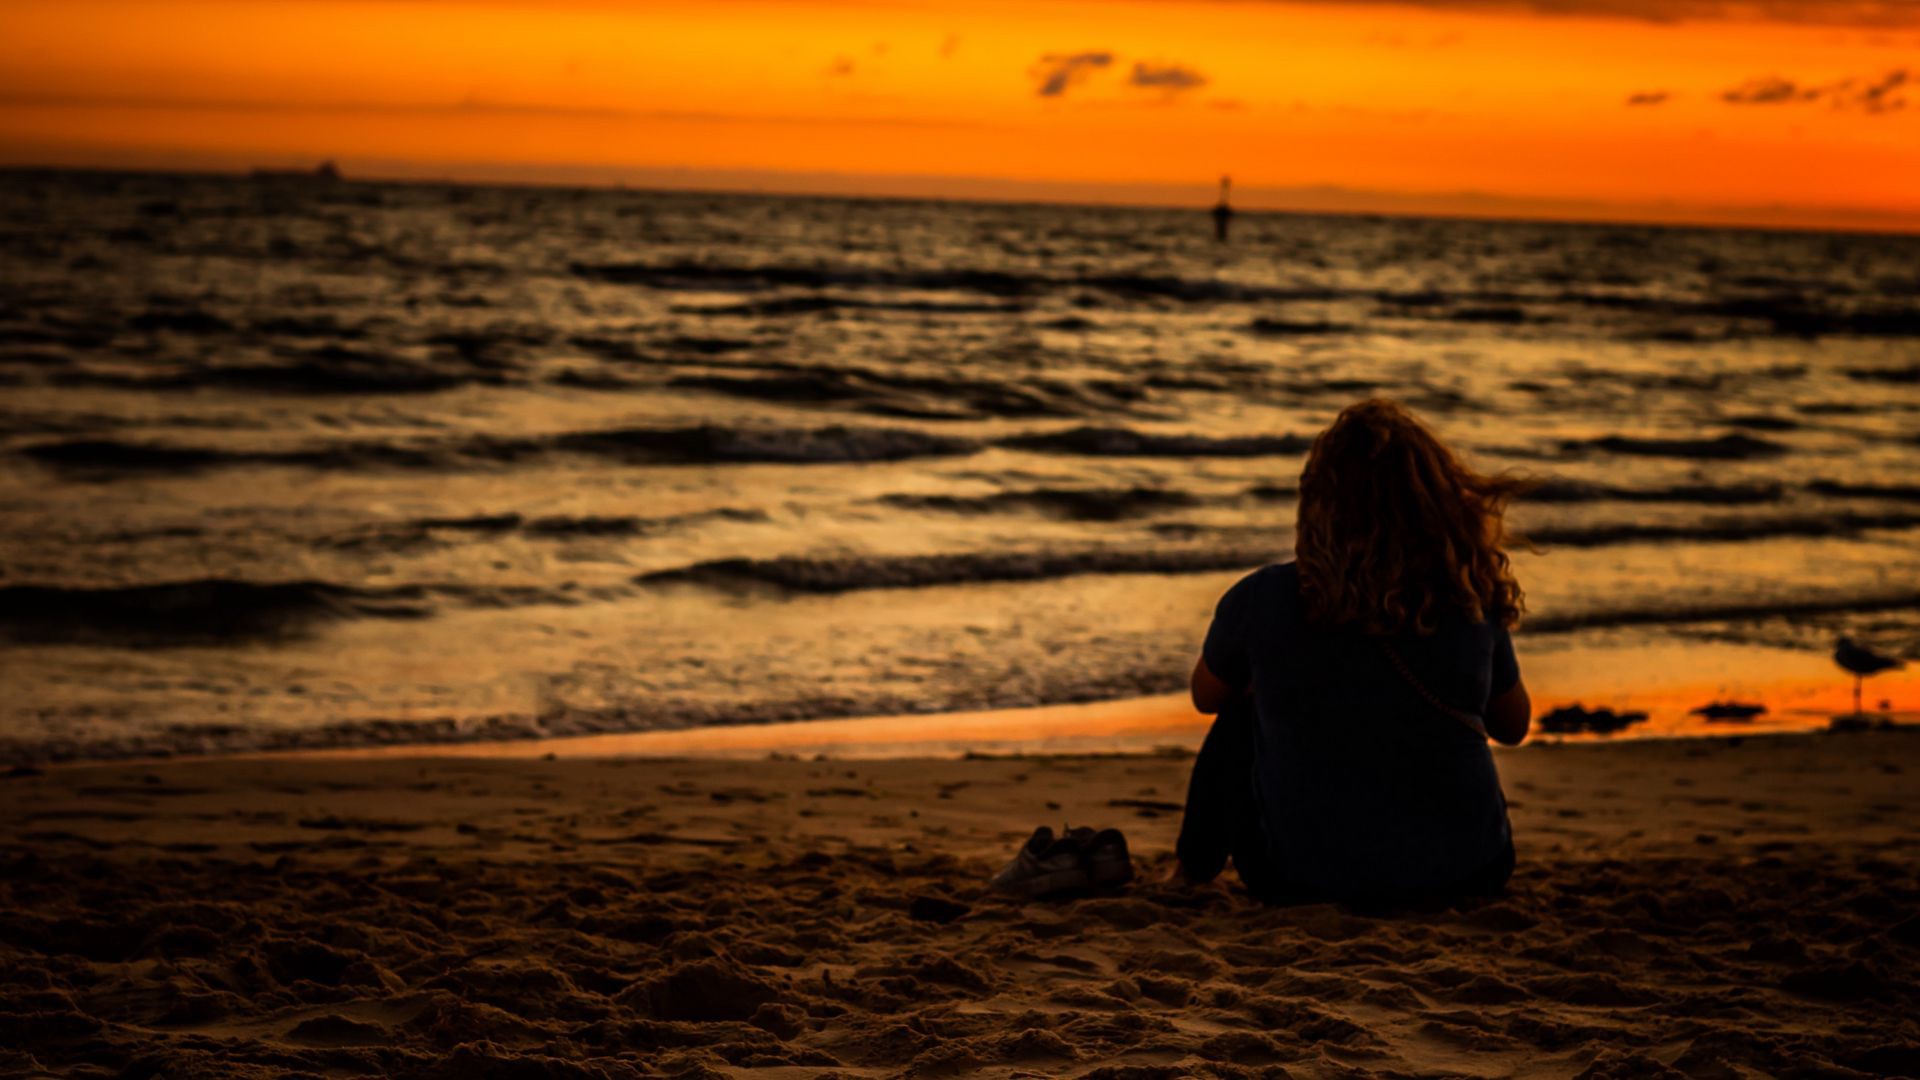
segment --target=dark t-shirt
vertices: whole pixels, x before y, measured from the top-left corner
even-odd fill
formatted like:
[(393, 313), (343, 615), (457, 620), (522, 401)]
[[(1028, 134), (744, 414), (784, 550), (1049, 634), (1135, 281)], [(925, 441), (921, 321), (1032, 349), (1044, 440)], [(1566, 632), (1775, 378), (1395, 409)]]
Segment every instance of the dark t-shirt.
[[(1308, 626), (1303, 615), (1294, 563), (1263, 567), (1238, 582), (1221, 599), (1202, 652), (1207, 666), (1223, 683), (1255, 693), (1257, 746), (1251, 774), (1275, 867), (1288, 885), (1302, 891), (1336, 897), (1445, 891), (1503, 856), (1511, 842), (1503, 794), (1486, 739), (1428, 702), (1393, 665), (1377, 641), (1357, 629)], [(1484, 716), (1487, 702), (1515, 686), (1520, 675), (1507, 630), (1460, 616), (1421, 636), (1409, 632), (1388, 639), (1394, 651), (1429, 692), (1456, 709)]]

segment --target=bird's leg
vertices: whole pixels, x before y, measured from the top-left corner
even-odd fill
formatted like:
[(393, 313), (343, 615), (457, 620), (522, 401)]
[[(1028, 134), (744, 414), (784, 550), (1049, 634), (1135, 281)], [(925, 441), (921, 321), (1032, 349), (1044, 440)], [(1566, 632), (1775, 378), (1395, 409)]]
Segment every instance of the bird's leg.
[(1855, 717), (1863, 717), (1864, 713), (1862, 705), (1862, 687), (1864, 676), (1860, 674), (1856, 674), (1856, 678), (1854, 698), (1855, 702)]

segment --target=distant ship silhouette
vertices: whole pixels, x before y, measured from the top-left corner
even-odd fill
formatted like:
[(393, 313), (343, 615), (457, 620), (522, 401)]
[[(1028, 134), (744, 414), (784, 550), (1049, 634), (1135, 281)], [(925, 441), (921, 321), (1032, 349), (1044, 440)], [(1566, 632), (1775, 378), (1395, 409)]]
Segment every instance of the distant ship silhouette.
[(257, 167), (252, 170), (251, 176), (255, 179), (290, 180), (306, 180), (322, 182), (336, 182), (342, 180), (342, 174), (335, 162), (330, 159), (321, 162), (318, 166), (312, 169), (294, 169)]

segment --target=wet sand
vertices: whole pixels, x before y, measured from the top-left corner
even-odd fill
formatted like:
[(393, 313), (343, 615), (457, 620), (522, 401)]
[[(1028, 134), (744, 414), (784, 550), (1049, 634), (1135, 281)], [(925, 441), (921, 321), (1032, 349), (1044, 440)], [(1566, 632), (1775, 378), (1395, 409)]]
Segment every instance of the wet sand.
[[(1155, 883), (1167, 866), (1188, 761), (1180, 755), (963, 760), (257, 759), (59, 768), (0, 780), (0, 1074), (33, 1076), (1015, 1076), (1870, 1076), (1920, 1073), (1920, 783), (1920, 734), (1905, 731), (1527, 747), (1499, 754), (1519, 839), (1520, 868), (1505, 898), (1392, 914), (1323, 905), (1266, 910), (1226, 883), (1198, 890)], [(1143, 880), (1112, 895), (1021, 905), (985, 895), (980, 884), (1036, 823), (1120, 824), (1132, 839)]]

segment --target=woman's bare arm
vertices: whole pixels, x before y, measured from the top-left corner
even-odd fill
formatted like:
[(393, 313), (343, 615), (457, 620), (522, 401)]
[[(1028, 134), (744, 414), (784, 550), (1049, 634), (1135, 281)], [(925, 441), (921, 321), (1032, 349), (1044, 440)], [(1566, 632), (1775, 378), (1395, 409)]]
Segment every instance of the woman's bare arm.
[(1523, 680), (1515, 682), (1512, 688), (1494, 699), (1488, 705), (1485, 722), (1489, 735), (1496, 741), (1505, 745), (1518, 745), (1529, 734), (1531, 719), (1531, 701)]
[(1231, 686), (1216, 676), (1202, 658), (1196, 662), (1190, 681), (1192, 699), (1196, 709), (1203, 714), (1218, 714), (1239, 697), (1244, 691)]

